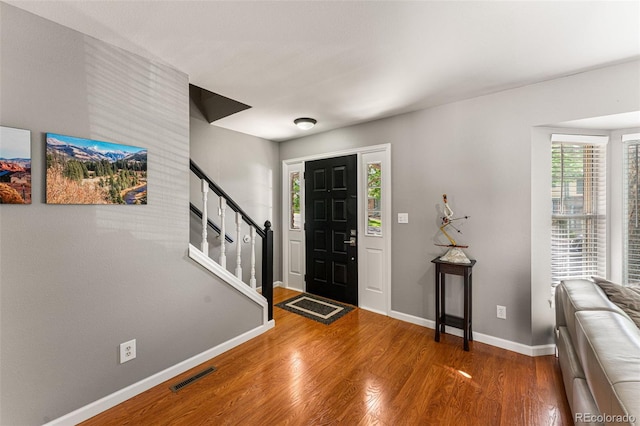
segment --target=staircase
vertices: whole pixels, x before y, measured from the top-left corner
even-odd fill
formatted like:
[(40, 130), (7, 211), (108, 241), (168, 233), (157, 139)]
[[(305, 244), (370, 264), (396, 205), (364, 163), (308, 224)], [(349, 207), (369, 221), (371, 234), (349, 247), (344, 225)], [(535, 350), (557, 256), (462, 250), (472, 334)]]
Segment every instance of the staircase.
[[(190, 202), (190, 211), (201, 220), (201, 240), (199, 248), (190, 243), (189, 248), (189, 257), (249, 298), (263, 308), (265, 324), (273, 319), (273, 232), (271, 228), (271, 223), (267, 220), (262, 228), (233, 201), (231, 197), (223, 191), (221, 187), (208, 177), (194, 161), (190, 159), (190, 170), (199, 179), (202, 204), (202, 210)], [(209, 194), (211, 190), (217, 197), (219, 225), (209, 218)], [(260, 236), (261, 257), (260, 261), (262, 269), (259, 286), (256, 274), (256, 238)], [(235, 243), (235, 252), (230, 255), (235, 259), (235, 267), (232, 273), (228, 268), (227, 245)], [(209, 228), (215, 232), (215, 243), (219, 252), (216, 256), (210, 256)], [(234, 216), (235, 225), (230, 236), (227, 232), (225, 220), (229, 214)], [(249, 246), (249, 263), (247, 273), (243, 264), (243, 243)], [(243, 236), (247, 229), (249, 233)], [(246, 276), (246, 282), (242, 280)]]

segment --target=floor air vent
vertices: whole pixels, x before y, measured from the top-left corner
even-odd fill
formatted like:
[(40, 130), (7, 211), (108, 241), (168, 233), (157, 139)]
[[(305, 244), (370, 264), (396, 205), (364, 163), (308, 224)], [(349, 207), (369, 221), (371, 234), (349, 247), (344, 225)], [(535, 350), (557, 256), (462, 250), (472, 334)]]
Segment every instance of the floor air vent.
[(215, 371), (215, 367), (210, 367), (188, 378), (177, 384), (170, 387), (173, 392), (176, 392), (188, 385), (189, 385), (202, 378)]

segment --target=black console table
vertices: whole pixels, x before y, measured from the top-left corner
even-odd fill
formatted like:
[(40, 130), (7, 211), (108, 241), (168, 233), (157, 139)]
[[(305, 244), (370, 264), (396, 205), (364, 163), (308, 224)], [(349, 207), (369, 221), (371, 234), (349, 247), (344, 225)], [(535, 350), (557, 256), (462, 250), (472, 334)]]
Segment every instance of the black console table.
[[(469, 352), (469, 341), (473, 341), (472, 328), (472, 269), (477, 260), (471, 260), (470, 263), (453, 263), (440, 260), (440, 256), (430, 261), (436, 265), (435, 291), (436, 307), (435, 341), (440, 342), (440, 333), (445, 333), (445, 326), (451, 326), (464, 330), (464, 350)], [(446, 314), (445, 303), (445, 274), (462, 276), (464, 279), (464, 313), (462, 318), (455, 316)]]

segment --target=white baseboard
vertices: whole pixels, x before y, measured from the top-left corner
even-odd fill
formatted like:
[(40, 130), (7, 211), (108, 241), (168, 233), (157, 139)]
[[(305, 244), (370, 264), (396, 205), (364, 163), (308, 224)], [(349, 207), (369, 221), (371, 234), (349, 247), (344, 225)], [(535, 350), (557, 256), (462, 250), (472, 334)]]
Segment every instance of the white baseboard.
[[(473, 334), (474, 341), (475, 341), (533, 357), (538, 356), (551, 355), (555, 354), (555, 345), (551, 344), (547, 345), (530, 346), (496, 337), (480, 333), (474, 331)], [(432, 329), (435, 329), (435, 321), (422, 318), (392, 310), (389, 315), (390, 317)], [(446, 333), (460, 337), (463, 337), (463, 330), (446, 326), (445, 329)]]
[(556, 353), (556, 345), (554, 344), (548, 344), (546, 345), (540, 345), (532, 346), (532, 354), (531, 356), (535, 357), (540, 356), (555, 355)]
[[(279, 287), (283, 287), (283, 282), (281, 281), (274, 281), (273, 284), (273, 288)], [(256, 291), (257, 291), (261, 293), (262, 289), (262, 286), (258, 287), (257, 286)]]
[(283, 283), (283, 287), (292, 290), (297, 291), (302, 293), (305, 291), (301, 288), (300, 288), (286, 284)]
[(357, 306), (361, 309), (378, 314), (386, 316), (390, 316), (387, 313), (381, 310), (376, 309), (367, 307), (365, 306)]
[(260, 326), (208, 350), (120, 390), (54, 420), (43, 426), (72, 426), (84, 421), (174, 377), (258, 336), (271, 329), (275, 326), (275, 322), (272, 320)]

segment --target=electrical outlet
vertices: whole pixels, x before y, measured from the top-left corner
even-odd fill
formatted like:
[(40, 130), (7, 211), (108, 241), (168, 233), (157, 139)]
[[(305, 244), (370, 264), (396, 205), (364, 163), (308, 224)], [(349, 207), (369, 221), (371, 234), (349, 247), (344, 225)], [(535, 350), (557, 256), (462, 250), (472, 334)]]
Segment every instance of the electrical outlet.
[(497, 318), (506, 320), (506, 308), (505, 306), (497, 305)]
[(136, 358), (136, 340), (134, 339), (120, 344), (120, 362), (121, 364)]

